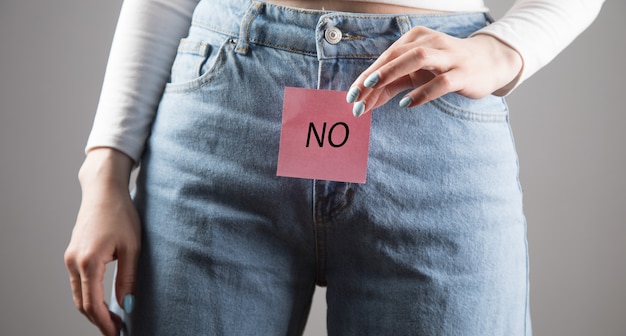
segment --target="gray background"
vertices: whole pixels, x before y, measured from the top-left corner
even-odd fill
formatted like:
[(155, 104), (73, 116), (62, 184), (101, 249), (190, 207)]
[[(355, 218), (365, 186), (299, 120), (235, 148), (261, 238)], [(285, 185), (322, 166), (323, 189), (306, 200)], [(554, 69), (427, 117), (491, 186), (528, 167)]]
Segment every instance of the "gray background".
[[(595, 24), (552, 63), (513, 93), (509, 99), (520, 159), (531, 250), (532, 310), (536, 335), (603, 335), (626, 336), (626, 178), (624, 174), (626, 155), (625, 109), (621, 103), (624, 93), (626, 51), (624, 42), (626, 2), (618, 0), (608, 0)], [(73, 307), (68, 281), (62, 259), (80, 201), (80, 191), (75, 174), (83, 159), (83, 147), (91, 125), (113, 32), (121, 1), (49, 0), (0, 0), (0, 335), (94, 335), (98, 334)], [(324, 291), (318, 289), (307, 335), (324, 335)], [(491, 4), (495, 17), (500, 17), (513, 0)]]

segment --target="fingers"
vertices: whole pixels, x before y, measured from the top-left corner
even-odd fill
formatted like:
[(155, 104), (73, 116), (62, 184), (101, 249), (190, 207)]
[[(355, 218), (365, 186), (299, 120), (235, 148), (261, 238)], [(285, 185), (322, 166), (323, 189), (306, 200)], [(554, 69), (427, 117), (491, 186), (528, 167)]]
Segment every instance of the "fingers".
[(66, 254), (65, 260), (68, 270), (70, 279), (70, 283), (72, 292), (72, 296), (76, 309), (80, 311), (83, 315), (87, 316), (83, 308), (82, 289), (80, 274), (78, 270), (75, 266), (74, 261), (70, 259), (70, 257)]
[[(440, 50), (423, 47), (413, 42), (405, 48), (406, 50), (400, 55), (382, 66), (375, 72), (364, 80), (364, 86), (367, 88), (379, 88), (394, 82), (418, 71), (428, 71), (437, 74), (447, 72), (455, 66), (451, 54)], [(377, 79), (372, 82), (371, 79)], [(371, 83), (375, 85), (367, 85)]]
[[(387, 102), (397, 95), (409, 89), (418, 88), (428, 83), (432, 85), (441, 84), (446, 84), (446, 75), (436, 81), (432, 81), (446, 73), (452, 68), (451, 62), (447, 60), (448, 55), (439, 51), (420, 48), (413, 49), (385, 65), (364, 80), (361, 85), (353, 86), (348, 94), (348, 102), (357, 102), (353, 111), (354, 115), (358, 116)], [(442, 95), (450, 91), (444, 92), (440, 90), (453, 87), (447, 86), (441, 88), (437, 88), (437, 92), (442, 92)], [(401, 104), (402, 107), (416, 106), (417, 102), (410, 104)], [(361, 111), (357, 111), (355, 107), (364, 105), (366, 107)], [(429, 100), (420, 100), (422, 104)], [(413, 103), (419, 100), (414, 99), (413, 98)], [(432, 87), (427, 90), (432, 91)]]
[[(117, 259), (122, 271), (118, 272), (116, 289), (117, 293), (130, 294), (134, 288), (135, 270), (139, 248), (141, 244), (141, 225), (138, 214), (125, 186), (121, 187), (107, 180), (94, 182), (84, 179), (80, 181), (83, 188), (83, 197), (70, 242), (65, 254), (65, 262), (70, 276), (73, 298), (77, 309), (81, 312), (106, 335), (117, 335), (122, 325), (121, 319), (110, 313), (109, 308), (105, 302), (103, 280), (106, 270), (106, 264)], [(133, 300), (129, 300), (125, 307), (132, 307)], [(123, 298), (116, 298), (119, 304), (124, 305)]]
[(436, 99), (450, 92), (455, 92), (460, 90), (460, 83), (454, 70), (446, 73), (438, 75), (432, 80), (418, 87), (407, 94), (403, 99), (400, 105), (403, 107), (412, 107), (420, 105)]
[(357, 86), (362, 86), (362, 83), (371, 75), (381, 68), (397, 58), (402, 56), (408, 51), (413, 48), (419, 47), (435, 49), (442, 49), (445, 44), (442, 38), (441, 39), (442, 34), (425, 27), (417, 27), (402, 36), (387, 49), (384, 53), (380, 55), (374, 63), (360, 75), (354, 83)]
[[(386, 51), (355, 81), (347, 95), (347, 102), (355, 103), (353, 111), (355, 116), (359, 116), (385, 103), (400, 93), (410, 89), (424, 87), (420, 90), (415, 90), (401, 100), (400, 105), (404, 107), (410, 107), (425, 103), (446, 93), (455, 88), (449, 80), (448, 75), (444, 75), (455, 69), (459, 62), (460, 53), (448, 50), (451, 40), (455, 38), (424, 28), (419, 28), (411, 31), (403, 36)], [(436, 87), (441, 84), (445, 86)]]
[(367, 112), (384, 104), (394, 97), (401, 93), (414, 88), (419, 87), (433, 79), (434, 75), (430, 72), (426, 71), (419, 71), (400, 78), (394, 82), (384, 85), (378, 90), (372, 90), (363, 101), (364, 101), (364, 105), (367, 104)]
[[(443, 52), (436, 50), (418, 47), (410, 49), (405, 53), (379, 68), (373, 73), (354, 86), (350, 89), (348, 102), (360, 102), (366, 106), (364, 112), (368, 111), (385, 103), (398, 94), (409, 89), (416, 88), (430, 82), (434, 79), (436, 74), (442, 74), (448, 72), (453, 66), (449, 55)], [(445, 83), (439, 80), (430, 84)], [(355, 115), (359, 115), (355, 110)]]
[(134, 309), (135, 303), (134, 292), (136, 277), (136, 270), (139, 247), (133, 247), (133, 248), (118, 252), (118, 261), (116, 279), (115, 283), (116, 289), (116, 294), (119, 305), (123, 308), (126, 313), (130, 314)]
[(89, 319), (97, 326), (104, 335), (113, 335), (117, 333), (117, 328), (111, 317), (108, 307), (104, 300), (104, 291), (101, 277), (95, 277), (85, 276), (82, 283), (83, 307), (84, 310)]
[(69, 249), (65, 256), (65, 261), (69, 273), (72, 290), (73, 299), (77, 309), (99, 328), (102, 334), (107, 335), (117, 335), (119, 332), (119, 325), (112, 319), (107, 306), (104, 300), (104, 289), (102, 283), (106, 268), (104, 262), (97, 262), (95, 258), (82, 257)]

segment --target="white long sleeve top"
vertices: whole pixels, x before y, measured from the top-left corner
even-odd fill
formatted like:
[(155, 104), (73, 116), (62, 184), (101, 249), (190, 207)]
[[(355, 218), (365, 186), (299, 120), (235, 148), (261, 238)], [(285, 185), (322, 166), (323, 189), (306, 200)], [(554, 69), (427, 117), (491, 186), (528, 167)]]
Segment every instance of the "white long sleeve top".
[[(187, 33), (193, 11), (199, 0), (124, 0), (110, 53), (98, 106), (92, 129), (86, 147), (86, 151), (99, 147), (110, 147), (119, 150), (139, 162), (162, 92), (167, 81), (179, 41)], [(523, 67), (514, 88), (548, 63), (580, 34), (597, 16), (604, 0), (517, 0), (509, 11), (499, 20), (477, 32), (494, 36), (518, 51), (523, 60)], [(426, 9), (449, 11), (489, 11), (482, 0), (363, 0)]]

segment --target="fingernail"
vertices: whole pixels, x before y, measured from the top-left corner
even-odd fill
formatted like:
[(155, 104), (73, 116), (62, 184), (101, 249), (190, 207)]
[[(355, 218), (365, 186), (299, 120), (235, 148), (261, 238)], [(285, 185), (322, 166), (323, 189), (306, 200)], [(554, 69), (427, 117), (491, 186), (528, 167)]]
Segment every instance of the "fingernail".
[(348, 92), (346, 98), (347, 102), (350, 103), (354, 103), (358, 98), (360, 94), (358, 87), (352, 87)]
[(374, 86), (379, 81), (380, 77), (379, 73), (377, 72), (376, 72), (372, 74), (364, 81), (364, 86), (368, 88), (370, 88)]
[(360, 102), (355, 103), (353, 107), (353, 114), (355, 117), (359, 117), (364, 113), (365, 109), (365, 105), (363, 101), (358, 101)]
[(135, 299), (133, 295), (131, 294), (127, 294), (123, 299), (123, 308), (126, 313), (129, 314), (134, 310), (135, 303)]
[(412, 102), (412, 99), (410, 97), (406, 96), (399, 102), (399, 106), (404, 108), (409, 106)]

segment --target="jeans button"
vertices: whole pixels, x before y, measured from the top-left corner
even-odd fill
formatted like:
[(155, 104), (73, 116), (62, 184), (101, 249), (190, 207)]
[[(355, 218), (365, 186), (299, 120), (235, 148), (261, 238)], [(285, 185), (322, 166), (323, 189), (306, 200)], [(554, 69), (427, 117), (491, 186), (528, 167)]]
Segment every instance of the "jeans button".
[(324, 36), (327, 42), (331, 44), (337, 44), (341, 41), (342, 37), (342, 31), (335, 27), (328, 28), (330, 29), (325, 30)]

